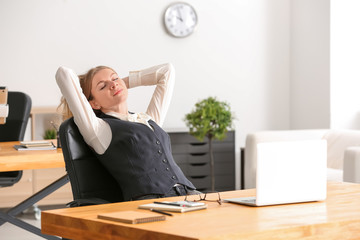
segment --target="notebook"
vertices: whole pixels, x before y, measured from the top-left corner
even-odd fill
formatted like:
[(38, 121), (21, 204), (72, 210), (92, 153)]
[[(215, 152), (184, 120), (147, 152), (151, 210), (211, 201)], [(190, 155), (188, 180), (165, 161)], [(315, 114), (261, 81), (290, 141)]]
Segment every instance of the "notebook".
[(304, 141), (270, 142), (262, 143), (257, 144), (257, 161), (256, 184), (256, 197), (244, 198), (238, 198), (224, 199), (229, 202), (254, 206), (261, 206), (283, 204), (326, 200), (327, 177), (326, 173), (327, 165), (327, 142), (324, 140), (306, 140)]
[(99, 214), (98, 217), (99, 219), (110, 220), (118, 222), (133, 224), (145, 223), (150, 222), (161, 221), (166, 220), (166, 216), (148, 212), (125, 211), (117, 211), (119, 212), (114, 212)]
[(205, 209), (207, 208), (207, 204), (205, 204), (198, 206), (188, 207), (167, 205), (155, 203), (152, 203), (148, 204), (144, 204), (139, 206), (138, 208), (143, 209), (152, 209), (164, 211), (177, 212), (186, 212), (200, 210)]

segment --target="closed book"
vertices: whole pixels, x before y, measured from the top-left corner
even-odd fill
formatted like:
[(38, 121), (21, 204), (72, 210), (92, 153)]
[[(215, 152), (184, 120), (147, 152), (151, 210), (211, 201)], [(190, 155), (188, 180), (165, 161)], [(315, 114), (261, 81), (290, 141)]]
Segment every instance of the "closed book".
[(145, 204), (141, 205), (140, 204), (138, 208), (143, 209), (151, 209), (167, 211), (176, 212), (186, 212), (199, 210), (208, 208), (206, 204), (200, 206), (188, 207), (179, 206), (169, 205), (155, 203), (151, 203), (149, 204)]
[(21, 145), (14, 145), (14, 148), (17, 150), (21, 151), (26, 150), (24, 151), (31, 150), (52, 150), (57, 149), (54, 145), (50, 146), (43, 146), (39, 147), (31, 146), (33, 147), (28, 147)]
[(52, 146), (52, 142), (48, 141), (22, 141), (19, 143), (23, 146), (30, 147), (45, 146)]
[(20, 145), (28, 148), (35, 147), (47, 147), (51, 146), (50, 147), (54, 145), (50, 142), (47, 143), (41, 144), (22, 144)]
[(134, 224), (153, 222), (166, 220), (166, 216), (148, 212), (127, 211), (117, 211), (119, 212), (114, 212), (99, 214), (98, 217), (100, 219), (108, 220), (125, 223)]

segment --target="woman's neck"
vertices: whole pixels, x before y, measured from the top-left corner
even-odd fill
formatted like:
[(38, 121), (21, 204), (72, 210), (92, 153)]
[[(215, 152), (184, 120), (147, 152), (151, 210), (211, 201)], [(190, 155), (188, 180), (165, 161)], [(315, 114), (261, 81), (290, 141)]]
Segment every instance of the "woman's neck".
[(118, 105), (117, 105), (111, 108), (107, 109), (102, 109), (100, 110), (104, 113), (116, 113), (122, 115), (127, 115), (128, 113), (128, 108), (127, 104), (120, 104)]

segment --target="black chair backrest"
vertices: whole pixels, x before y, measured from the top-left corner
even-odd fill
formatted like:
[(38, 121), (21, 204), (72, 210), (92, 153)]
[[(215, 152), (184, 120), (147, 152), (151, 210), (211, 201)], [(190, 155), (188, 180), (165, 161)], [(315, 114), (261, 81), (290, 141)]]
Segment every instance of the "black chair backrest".
[(102, 165), (97, 158), (95, 154), (85, 142), (76, 125), (72, 117), (63, 122), (60, 127), (60, 138), (67, 172), (69, 176), (73, 194), (74, 200), (83, 199), (92, 199), (94, 198), (103, 199), (109, 202), (119, 202), (123, 201), (123, 198), (121, 190), (115, 179), (110, 174)]
[(0, 142), (9, 141), (22, 141), (24, 138), (26, 128), (30, 114), (32, 103), (31, 98), (27, 94), (20, 92), (12, 92), (8, 92), (8, 97), (9, 113), (5, 124), (0, 125)]
[[(20, 92), (13, 92), (8, 92), (8, 97), (9, 113), (5, 124), (0, 125), (0, 142), (11, 141), (22, 141), (24, 138), (25, 132), (30, 115), (32, 104), (31, 98), (27, 94)], [(0, 187), (8, 187), (13, 185), (21, 179), (23, 171), (11, 171), (9, 172), (0, 172)]]

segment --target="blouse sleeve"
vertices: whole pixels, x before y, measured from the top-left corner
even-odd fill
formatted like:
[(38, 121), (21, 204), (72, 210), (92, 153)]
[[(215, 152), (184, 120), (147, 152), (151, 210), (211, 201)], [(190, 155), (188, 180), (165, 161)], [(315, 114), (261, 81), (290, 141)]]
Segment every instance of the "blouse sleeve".
[(131, 88), (139, 86), (145, 86), (156, 85), (155, 89), (150, 102), (147, 108), (146, 113), (160, 126), (162, 126), (169, 107), (172, 95), (175, 82), (175, 70), (171, 63), (167, 63), (148, 68), (143, 70), (137, 71), (131, 71), (129, 74), (129, 87)]
[(74, 117), (75, 122), (86, 143), (90, 146), (99, 154), (103, 154), (110, 144), (112, 137), (110, 126), (103, 120), (97, 117), (93, 111), (90, 104), (83, 93), (81, 88), (79, 79), (77, 75), (71, 69), (64, 67), (60, 67), (57, 71), (56, 76), (56, 80), (59, 87), (68, 104), (71, 111)]

